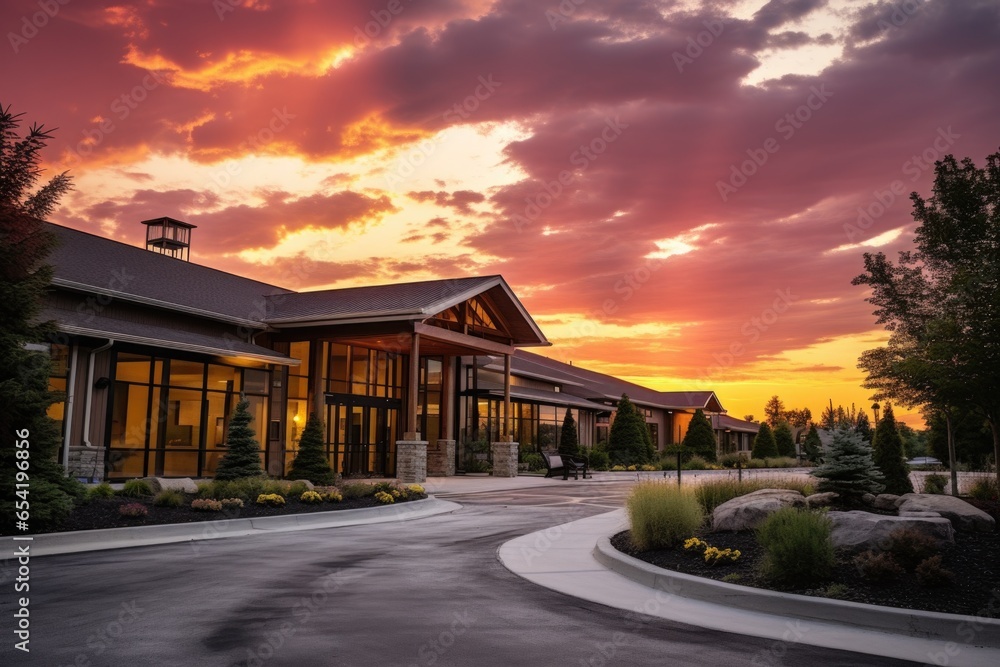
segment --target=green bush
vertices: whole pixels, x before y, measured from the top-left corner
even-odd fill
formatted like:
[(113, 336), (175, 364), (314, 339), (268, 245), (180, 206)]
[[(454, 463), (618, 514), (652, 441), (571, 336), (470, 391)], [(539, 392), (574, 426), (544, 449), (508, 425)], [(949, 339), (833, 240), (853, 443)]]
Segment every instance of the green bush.
[(991, 477), (981, 477), (974, 480), (969, 489), (968, 494), (973, 499), (985, 501), (993, 501), (1000, 500), (1000, 493), (996, 479)]
[(748, 457), (738, 452), (730, 453), (721, 455), (718, 459), (718, 464), (724, 468), (736, 468), (739, 461), (742, 461), (742, 467), (747, 468)]
[(923, 481), (923, 493), (928, 494), (943, 494), (946, 486), (948, 482), (948, 478), (943, 475), (937, 474), (930, 474), (925, 477)]
[(181, 507), (187, 504), (187, 500), (184, 492), (178, 489), (163, 489), (153, 498), (153, 505), (161, 507)]
[(799, 463), (796, 459), (787, 457), (769, 457), (765, 458), (754, 458), (744, 461), (744, 469), (790, 468), (799, 467)]
[(694, 455), (687, 460), (681, 467), (685, 470), (706, 470), (710, 469), (711, 465), (706, 459), (699, 455)]
[(305, 479), (317, 485), (325, 485), (332, 484), (335, 476), (327, 458), (323, 423), (316, 414), (312, 413), (307, 420), (303, 431), (300, 437), (298, 449), (289, 469), (288, 477), (292, 479)]
[(852, 562), (858, 569), (864, 579), (874, 584), (886, 584), (896, 579), (903, 572), (903, 568), (898, 564), (890, 553), (886, 552), (879, 553), (869, 550), (855, 556)]
[(831, 539), (831, 523), (826, 514), (787, 507), (773, 513), (760, 524), (756, 531), (757, 538), (765, 552), (761, 567), (763, 577), (779, 584), (796, 585), (817, 583), (830, 577), (834, 563), (834, 551)]
[(950, 571), (942, 567), (942, 558), (939, 554), (923, 561), (916, 567), (915, 572), (919, 583), (926, 587), (939, 587), (951, 585), (954, 581), (954, 574)]
[(589, 467), (594, 470), (607, 470), (610, 465), (608, 454), (605, 448), (600, 444), (590, 450), (587, 456), (588, 456)]
[(522, 463), (524, 463), (529, 471), (534, 471), (541, 470), (545, 468), (543, 457), (537, 453), (531, 453), (523, 455)]
[(95, 486), (88, 488), (86, 495), (86, 500), (89, 501), (96, 499), (105, 499), (115, 497), (115, 491), (108, 482), (103, 482)]
[(297, 481), (290, 484), (286, 483), (284, 485), (285, 491), (283, 495), (300, 497), (301, 495), (310, 490), (307, 484), (302, 481)]
[(374, 496), (379, 489), (374, 485), (365, 483), (346, 483), (341, 489), (341, 494), (345, 500), (368, 497)]
[(130, 479), (125, 482), (122, 489), (117, 494), (126, 497), (137, 497), (152, 496), (153, 492), (151, 486), (146, 481), (139, 479)]
[(673, 483), (647, 481), (638, 483), (633, 489), (626, 502), (626, 506), (631, 526), (632, 540), (639, 549), (644, 550), (669, 548), (692, 536), (704, 521), (705, 516), (701, 506), (691, 489), (687, 487), (679, 488)]

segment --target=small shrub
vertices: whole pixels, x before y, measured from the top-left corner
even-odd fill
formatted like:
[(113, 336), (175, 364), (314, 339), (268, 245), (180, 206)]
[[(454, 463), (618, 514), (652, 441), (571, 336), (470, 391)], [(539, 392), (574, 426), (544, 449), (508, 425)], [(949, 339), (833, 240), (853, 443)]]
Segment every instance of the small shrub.
[(736, 584), (743, 580), (743, 575), (739, 573), (729, 573), (722, 577), (721, 581), (728, 583)]
[(215, 512), (222, 511), (223, 507), (222, 501), (208, 498), (197, 498), (191, 502), (191, 508), (196, 511)]
[(634, 472), (638, 470), (637, 465), (633, 464), (631, 464), (626, 467), (626, 470), (630, 472)]
[(488, 461), (482, 460), (471, 460), (466, 463), (465, 469), (467, 473), (488, 473), (492, 471), (492, 466)]
[(724, 454), (719, 457), (717, 463), (724, 468), (736, 468), (738, 463), (742, 461), (742, 467), (747, 467), (746, 465), (748, 458), (739, 452), (734, 452), (732, 453)]
[(180, 489), (164, 489), (157, 494), (153, 500), (153, 505), (160, 507), (181, 507), (185, 505), (187, 501), (185, 494)]
[(384, 491), (379, 491), (374, 494), (375, 499), (378, 503), (385, 504), (393, 504), (395, 501), (393, 495)]
[(275, 493), (271, 493), (269, 494), (261, 494), (257, 497), (256, 502), (257, 504), (275, 507), (280, 507), (285, 505), (285, 500), (282, 495)]
[(609, 466), (609, 458), (606, 450), (601, 447), (595, 447), (589, 451), (588, 457), (589, 465), (593, 470), (607, 470)]
[(215, 481), (203, 481), (195, 483), (197, 488), (196, 495), (197, 498), (207, 498), (211, 499), (214, 498), (214, 489)]
[(764, 549), (765, 553), (762, 563), (762, 573), (767, 579), (783, 584), (807, 584), (828, 579), (834, 564), (834, 552), (831, 539), (831, 522), (824, 514), (788, 507), (771, 514), (756, 529), (757, 539)]
[(148, 514), (148, 509), (143, 504), (137, 503), (128, 503), (120, 506), (118, 509), (120, 516), (131, 518), (145, 518)]
[(342, 494), (336, 490), (331, 490), (324, 495), (324, 501), (329, 502), (337, 503), (342, 502), (344, 498)]
[(998, 486), (996, 478), (990, 477), (981, 477), (974, 480), (969, 489), (968, 494), (971, 498), (982, 501), (995, 501), (1000, 500), (1000, 490), (998, 490)]
[(545, 465), (543, 457), (537, 453), (530, 453), (523, 456), (522, 461), (527, 467), (528, 471), (535, 471), (544, 469)]
[(275, 494), (285, 496), (295, 495), (291, 490), (293, 486), (300, 490), (298, 496), (309, 488), (302, 483), (293, 484), (287, 481), (264, 478), (263, 483), (263, 494)]
[(368, 497), (373, 496), (378, 490), (374, 485), (365, 483), (349, 483), (343, 485), (341, 492), (344, 499), (351, 499)]
[(688, 538), (683, 544), (683, 547), (685, 551), (693, 552), (699, 555), (703, 555), (705, 550), (709, 547), (708, 543), (696, 537)]
[(907, 570), (912, 571), (921, 562), (935, 555), (938, 550), (938, 544), (933, 538), (913, 528), (898, 528), (890, 534), (885, 550), (892, 554), (897, 563)]
[(950, 571), (942, 567), (942, 557), (939, 555), (935, 555), (924, 560), (918, 564), (915, 570), (918, 581), (922, 586), (929, 587), (941, 587), (950, 585), (954, 583), (954, 574)]
[(117, 493), (124, 497), (137, 497), (152, 496), (153, 492), (151, 486), (146, 481), (139, 479), (130, 479), (125, 482), (122, 489)]
[(308, 504), (318, 504), (323, 502), (324, 500), (323, 496), (319, 493), (315, 491), (308, 490), (299, 495), (300, 502)]
[(735, 550), (728, 548), (721, 550), (716, 547), (709, 546), (704, 553), (704, 559), (707, 564), (714, 566), (720, 564), (733, 563), (738, 561), (742, 554), (740, 550)]
[(939, 474), (930, 474), (925, 477), (923, 483), (923, 493), (928, 494), (943, 494), (946, 486), (948, 482), (948, 478)]
[(679, 544), (701, 526), (705, 517), (703, 510), (693, 492), (687, 487), (679, 488), (671, 483), (647, 481), (636, 485), (627, 499), (626, 505), (631, 527), (632, 540), (640, 550), (669, 548)]
[(307, 484), (302, 481), (297, 481), (290, 484), (287, 484), (285, 490), (285, 495), (292, 496), (297, 496), (301, 497), (305, 493), (310, 490)]
[(115, 491), (108, 482), (103, 482), (87, 489), (85, 498), (88, 502), (95, 499), (107, 499), (115, 496)]
[(615, 472), (617, 472), (626, 471), (626, 467), (621, 465), (615, 465), (610, 468), (610, 471)]
[(234, 497), (232, 498), (225, 498), (220, 501), (223, 508), (229, 510), (233, 510), (240, 509), (244, 508), (244, 503), (243, 499)]
[(640, 471), (650, 472), (658, 470), (657, 466), (650, 464), (643, 464), (638, 467)]
[(850, 591), (849, 587), (841, 583), (830, 583), (822, 592), (822, 596), (825, 597), (835, 599), (846, 599)]
[(903, 573), (903, 568), (896, 562), (891, 553), (883, 552), (879, 553), (869, 550), (855, 556), (852, 561), (855, 566), (866, 580), (874, 584), (887, 584)]
[(422, 485), (418, 484), (409, 484), (407, 487), (410, 492), (417, 495), (426, 495), (426, 491)]
[(709, 462), (704, 458), (698, 455), (694, 455), (681, 465), (684, 470), (705, 470), (709, 469)]

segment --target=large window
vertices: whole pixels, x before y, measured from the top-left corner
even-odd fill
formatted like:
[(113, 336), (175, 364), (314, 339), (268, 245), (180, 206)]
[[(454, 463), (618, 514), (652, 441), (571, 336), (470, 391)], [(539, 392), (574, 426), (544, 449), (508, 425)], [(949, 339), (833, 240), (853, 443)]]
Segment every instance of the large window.
[(118, 351), (114, 364), (114, 382), (110, 404), (109, 453), (111, 479), (147, 476), (208, 476), (214, 474), (219, 460), (225, 452), (229, 420), (242, 392), (247, 396), (258, 441), (266, 440), (267, 396), (270, 373), (265, 369), (243, 368), (185, 358), (156, 357), (129, 351)]

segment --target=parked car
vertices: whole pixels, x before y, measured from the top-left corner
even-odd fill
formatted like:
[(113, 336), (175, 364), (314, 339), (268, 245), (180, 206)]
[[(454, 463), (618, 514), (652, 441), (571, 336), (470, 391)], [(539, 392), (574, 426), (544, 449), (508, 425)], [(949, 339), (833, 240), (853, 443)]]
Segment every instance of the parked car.
[(907, 464), (911, 466), (938, 466), (943, 465), (941, 461), (934, 457), (922, 456), (924, 457), (916, 457), (907, 461)]

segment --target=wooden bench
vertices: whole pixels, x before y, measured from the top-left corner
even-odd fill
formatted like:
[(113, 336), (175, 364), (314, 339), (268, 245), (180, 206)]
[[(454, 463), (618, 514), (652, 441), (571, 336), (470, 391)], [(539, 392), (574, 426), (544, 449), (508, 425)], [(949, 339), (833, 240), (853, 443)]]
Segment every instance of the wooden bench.
[(557, 474), (562, 473), (564, 481), (568, 479), (571, 472), (574, 479), (579, 479), (579, 473), (583, 474), (584, 479), (588, 479), (588, 466), (585, 460), (572, 457), (564, 457), (557, 454), (551, 454), (541, 453), (546, 466), (547, 471), (545, 477), (553, 477)]

